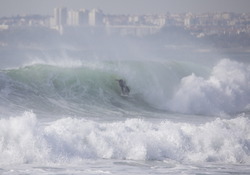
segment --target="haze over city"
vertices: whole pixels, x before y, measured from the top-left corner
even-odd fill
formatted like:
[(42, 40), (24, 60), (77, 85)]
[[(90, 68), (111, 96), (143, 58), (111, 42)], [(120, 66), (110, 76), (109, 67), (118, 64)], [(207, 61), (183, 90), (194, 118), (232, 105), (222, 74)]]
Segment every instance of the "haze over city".
[(64, 0), (46, 0), (42, 1), (38, 0), (22, 0), (22, 4), (17, 0), (1, 0), (0, 13), (0, 17), (7, 16), (14, 16), (20, 14), (34, 14), (51, 15), (52, 9), (56, 7), (65, 7), (75, 9), (80, 7), (85, 8), (98, 8), (103, 9), (104, 13), (117, 14), (139, 14), (154, 13), (179, 12), (193, 12), (197, 13), (210, 12), (237, 12), (241, 13), (245, 12), (249, 12), (250, 2), (249, 0), (191, 0), (186, 1), (180, 0), (138, 0), (99, 0), (70, 0), (72, 1)]

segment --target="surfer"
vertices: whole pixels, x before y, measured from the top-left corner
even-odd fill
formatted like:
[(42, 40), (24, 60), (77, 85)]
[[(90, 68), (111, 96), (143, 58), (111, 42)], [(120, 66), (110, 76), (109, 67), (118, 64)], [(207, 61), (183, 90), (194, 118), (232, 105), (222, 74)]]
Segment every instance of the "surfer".
[(118, 81), (120, 87), (122, 92), (122, 95), (129, 95), (130, 89), (126, 84), (126, 81), (122, 79), (120, 79), (115, 81)]

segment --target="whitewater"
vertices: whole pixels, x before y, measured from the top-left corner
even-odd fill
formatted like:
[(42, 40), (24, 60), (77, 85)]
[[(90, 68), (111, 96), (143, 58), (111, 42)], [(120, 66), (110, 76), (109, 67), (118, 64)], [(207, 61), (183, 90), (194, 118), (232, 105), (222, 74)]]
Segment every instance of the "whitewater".
[[(209, 64), (205, 64), (201, 61), (192, 61), (184, 59), (79, 59), (72, 59), (69, 55), (67, 59), (46, 60), (35, 58), (18, 65), (1, 64), (0, 78), (0, 174), (214, 174), (249, 174), (250, 168), (250, 63), (236, 59), (224, 58), (208, 60)], [(121, 96), (121, 90), (116, 79), (125, 79), (131, 91), (128, 97)]]

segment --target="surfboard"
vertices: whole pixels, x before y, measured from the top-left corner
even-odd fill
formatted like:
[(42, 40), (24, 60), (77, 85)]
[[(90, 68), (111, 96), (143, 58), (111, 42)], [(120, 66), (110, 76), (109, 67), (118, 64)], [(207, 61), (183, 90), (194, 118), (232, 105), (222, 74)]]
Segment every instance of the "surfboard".
[(121, 96), (124, 97), (129, 97), (129, 94), (125, 94), (121, 93)]

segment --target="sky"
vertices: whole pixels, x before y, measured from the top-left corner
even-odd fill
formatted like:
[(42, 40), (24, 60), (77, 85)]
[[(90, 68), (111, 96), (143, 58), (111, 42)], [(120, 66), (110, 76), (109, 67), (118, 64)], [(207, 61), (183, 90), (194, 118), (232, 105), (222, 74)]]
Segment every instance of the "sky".
[(105, 14), (163, 14), (167, 12), (173, 13), (190, 12), (196, 13), (211, 12), (235, 12), (239, 13), (244, 12), (250, 12), (250, 0), (0, 0), (0, 17), (7, 16), (24, 15), (31, 14), (52, 15), (54, 7), (66, 7), (69, 9), (78, 9), (83, 8), (87, 9), (98, 8), (102, 9)]

